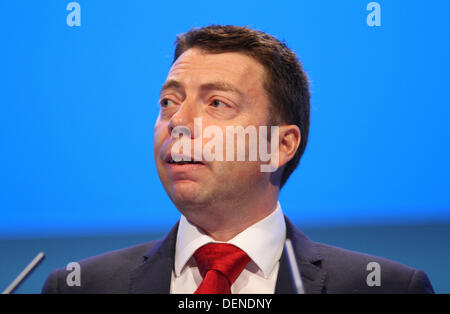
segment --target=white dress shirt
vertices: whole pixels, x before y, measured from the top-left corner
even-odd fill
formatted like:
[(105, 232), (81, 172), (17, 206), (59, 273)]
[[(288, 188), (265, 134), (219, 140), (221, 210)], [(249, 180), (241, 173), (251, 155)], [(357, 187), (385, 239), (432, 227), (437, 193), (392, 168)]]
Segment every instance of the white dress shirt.
[[(286, 235), (286, 227), (283, 213), (279, 201), (276, 208), (270, 215), (246, 229), (227, 242), (238, 247), (246, 253), (251, 259), (247, 265), (231, 287), (231, 292), (235, 294), (270, 294), (274, 293), (279, 266), (279, 261), (282, 253)], [(193, 255), (198, 248), (208, 243), (225, 243), (214, 240), (191, 223), (182, 215), (179, 224), (176, 245), (174, 267), (172, 274), (170, 293), (180, 293), (193, 294), (202, 281), (202, 277), (195, 262)]]

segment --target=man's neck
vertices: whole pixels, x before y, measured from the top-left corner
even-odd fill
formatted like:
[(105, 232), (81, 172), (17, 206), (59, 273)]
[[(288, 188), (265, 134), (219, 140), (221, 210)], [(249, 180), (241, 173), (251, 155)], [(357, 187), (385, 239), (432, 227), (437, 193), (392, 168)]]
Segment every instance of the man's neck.
[(187, 212), (181, 211), (188, 220), (199, 228), (216, 241), (228, 241), (252, 225), (265, 218), (271, 214), (277, 208), (278, 194), (270, 199), (264, 198), (245, 204), (241, 202), (229, 203), (223, 206), (210, 206), (196, 210), (191, 210)]

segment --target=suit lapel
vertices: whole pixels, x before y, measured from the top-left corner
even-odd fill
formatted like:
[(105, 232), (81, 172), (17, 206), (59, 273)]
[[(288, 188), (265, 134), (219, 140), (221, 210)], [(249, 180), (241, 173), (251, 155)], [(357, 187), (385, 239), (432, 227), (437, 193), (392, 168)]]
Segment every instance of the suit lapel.
[(166, 237), (157, 243), (145, 254), (143, 263), (135, 269), (131, 271), (130, 289), (130, 293), (161, 294), (166, 294), (170, 293), (170, 288), (172, 272), (174, 264), (174, 259), (176, 239), (178, 227), (178, 222), (167, 235)]
[[(131, 272), (130, 289), (130, 293), (166, 294), (170, 292), (171, 277), (174, 264), (175, 247), (178, 228), (178, 222), (167, 235), (166, 237), (157, 243), (145, 254), (143, 263)], [(286, 234), (287, 238), (291, 239), (305, 290), (306, 293), (321, 293), (323, 289), (326, 275), (326, 273), (321, 267), (321, 258), (312, 241), (293, 225), (287, 217), (285, 217), (286, 225)], [(286, 252), (283, 250), (281, 258), (275, 290), (275, 294), (291, 294), (295, 293), (287, 260)]]
[[(291, 240), (293, 246), (304, 287), (306, 293), (322, 293), (326, 276), (326, 272), (321, 267), (321, 262), (322, 258), (311, 240), (307, 238), (304, 234), (293, 225), (287, 217), (285, 217), (286, 225), (286, 237)], [(276, 294), (293, 294), (295, 291), (292, 281), (288, 264), (286, 252), (285, 253), (284, 249), (280, 260), (280, 264), (275, 291)]]

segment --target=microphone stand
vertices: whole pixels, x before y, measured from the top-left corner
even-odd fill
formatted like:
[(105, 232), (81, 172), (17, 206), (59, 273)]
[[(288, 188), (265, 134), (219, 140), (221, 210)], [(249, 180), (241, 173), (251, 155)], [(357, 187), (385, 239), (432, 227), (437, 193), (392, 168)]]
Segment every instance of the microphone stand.
[(15, 290), (18, 288), (18, 287), (24, 280), (36, 267), (40, 262), (44, 259), (45, 255), (43, 252), (40, 252), (25, 268), (13, 281), (2, 293), (3, 294), (10, 294)]

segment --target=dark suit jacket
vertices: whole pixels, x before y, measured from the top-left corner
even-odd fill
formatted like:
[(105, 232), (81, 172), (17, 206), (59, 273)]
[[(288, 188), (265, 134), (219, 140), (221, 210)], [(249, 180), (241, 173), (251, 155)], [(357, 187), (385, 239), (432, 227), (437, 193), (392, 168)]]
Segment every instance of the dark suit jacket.
[[(311, 241), (286, 218), (287, 238), (291, 239), (297, 260), (306, 293), (434, 293), (433, 288), (427, 276), (423, 271), (411, 268), (386, 259), (342, 249)], [(80, 261), (80, 286), (67, 286), (66, 277), (70, 272), (63, 268), (53, 271), (47, 279), (42, 289), (42, 293), (158, 293), (162, 294), (169, 293), (174, 262), (174, 255), (178, 224), (176, 224), (164, 239), (150, 242), (124, 249), (110, 252)], [(293, 287), (287, 262), (286, 252), (282, 252), (275, 293), (295, 293)], [(370, 272), (366, 269), (369, 262), (377, 262), (380, 266), (380, 286), (368, 286), (366, 279)]]

